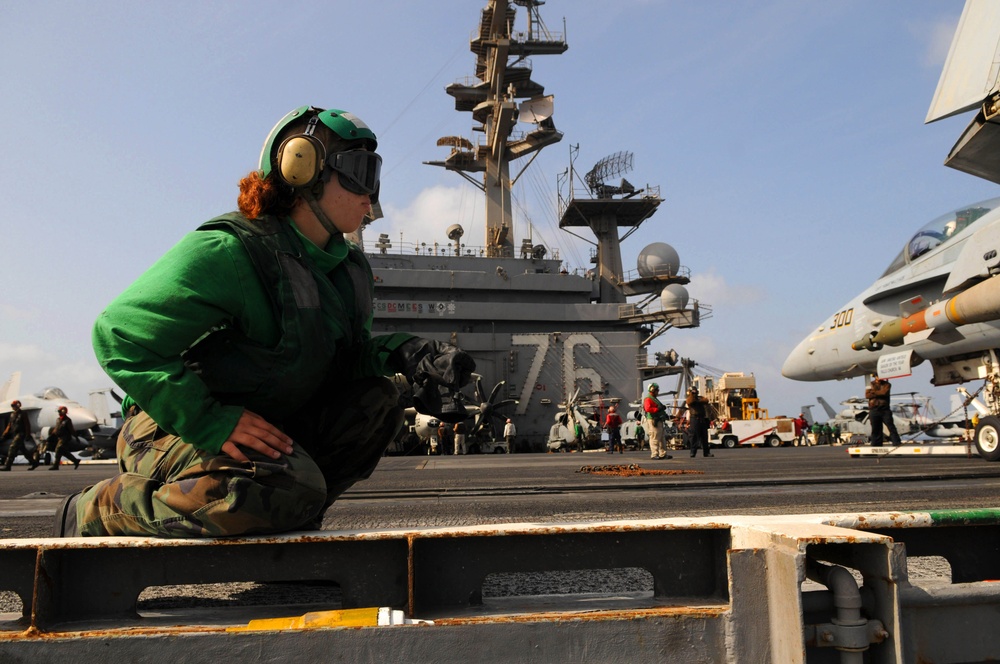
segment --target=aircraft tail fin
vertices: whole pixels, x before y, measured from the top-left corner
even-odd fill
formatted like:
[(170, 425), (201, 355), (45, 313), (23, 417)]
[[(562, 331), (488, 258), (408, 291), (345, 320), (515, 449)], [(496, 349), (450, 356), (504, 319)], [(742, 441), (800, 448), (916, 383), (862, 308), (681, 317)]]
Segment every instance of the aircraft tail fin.
[(811, 412), (812, 404), (808, 405), (801, 406), (800, 410), (808, 426), (812, 426), (815, 422), (814, 417)]
[(977, 113), (950, 151), (944, 162), (947, 166), (1000, 184), (1000, 163), (995, 156), (1000, 142), (995, 127), (995, 103), (990, 101), (999, 89), (996, 71), (997, 32), (1000, 27), (1000, 3), (989, 0), (967, 0), (925, 122), (930, 122), (975, 109)]
[(16, 398), (20, 393), (21, 371), (14, 371), (9, 378), (0, 388), (0, 403), (6, 403)]
[(978, 108), (997, 87), (995, 64), (997, 30), (1000, 26), (1000, 6), (990, 0), (969, 0), (965, 5), (925, 121), (927, 123)]
[(98, 424), (108, 426), (117, 426), (116, 418), (121, 418), (121, 412), (112, 412), (108, 404), (108, 395), (117, 400), (113, 388), (102, 388), (89, 391), (89, 403), (90, 409), (96, 417)]
[(951, 409), (948, 419), (963, 419), (967, 416), (970, 418), (977, 414), (981, 417), (986, 416), (991, 414), (989, 410), (978, 398), (974, 398), (966, 392), (965, 395), (958, 393), (951, 395), (949, 404)]
[(817, 400), (827, 414), (829, 418), (836, 418), (837, 413), (823, 397), (817, 397)]

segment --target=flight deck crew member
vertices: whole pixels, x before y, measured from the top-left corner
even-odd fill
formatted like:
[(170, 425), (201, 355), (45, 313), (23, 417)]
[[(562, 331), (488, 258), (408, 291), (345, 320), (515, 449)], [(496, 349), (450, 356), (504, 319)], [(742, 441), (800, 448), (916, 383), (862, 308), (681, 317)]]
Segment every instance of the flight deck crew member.
[(871, 426), (871, 446), (882, 446), (884, 437), (883, 424), (889, 431), (890, 439), (893, 445), (900, 445), (901, 441), (895, 425), (890, 406), (891, 386), (888, 380), (874, 377), (871, 383), (866, 389), (866, 396), (869, 406), (869, 419)]
[(460, 421), (455, 423), (453, 428), (455, 444), (455, 454), (465, 455), (467, 453), (466, 440), (466, 434), (467, 428), (464, 421)]
[(574, 443), (579, 453), (583, 453), (585, 450), (585, 439), (584, 432), (581, 422), (574, 417), (573, 420), (573, 427)]
[(381, 161), (372, 129), (350, 112), (302, 106), (283, 117), (266, 137), (258, 168), (240, 181), (239, 210), (217, 217), (190, 233), (108, 306), (95, 323), (92, 343), (101, 366), (140, 409), (124, 423), (117, 447), (120, 473), (66, 500), (57, 515), (57, 534), (189, 537), (259, 534), (320, 527), (325, 510), (356, 481), (369, 477), (404, 420), (396, 388), (387, 377), (400, 372), (411, 382), (416, 410), (451, 422), (468, 416), (453, 392), (468, 382), (475, 365), (470, 356), (454, 346), (399, 333), (372, 338), (373, 276), (364, 253), (344, 236), (358, 230), (379, 195)]
[(800, 413), (793, 421), (794, 425), (795, 443), (796, 446), (805, 445), (804, 437), (808, 427), (807, 422), (804, 416), (804, 413)]
[(810, 444), (814, 446), (820, 444), (823, 425), (817, 422), (810, 427), (811, 440)]
[(666, 407), (658, 400), (659, 388), (657, 383), (651, 383), (646, 396), (643, 401), (643, 410), (648, 429), (648, 434), (651, 459), (670, 459), (673, 457), (667, 454), (663, 439), (663, 423), (667, 417)]
[(516, 427), (511, 419), (507, 419), (505, 425), (503, 434), (508, 448), (508, 453), (515, 454), (515, 449)]
[(78, 469), (80, 461), (69, 449), (70, 442), (75, 434), (75, 430), (72, 420), (68, 416), (68, 410), (65, 406), (61, 406), (57, 409), (58, 417), (56, 424), (50, 431), (49, 440), (55, 440), (55, 458), (48, 470), (59, 470), (60, 460), (64, 457), (71, 461), (74, 465), (74, 469)]
[(708, 428), (709, 424), (708, 409), (708, 402), (705, 398), (700, 396), (697, 388), (693, 386), (688, 389), (685, 402), (688, 409), (690, 428), (690, 440), (691, 458), (696, 457), (699, 445), (701, 446), (704, 457), (715, 456), (711, 453), (708, 438)]
[(452, 455), (456, 453), (454, 444), (455, 438), (454, 430), (452, 425), (446, 422), (441, 422), (438, 429), (438, 435), (443, 455)]
[(642, 451), (646, 446), (646, 442), (645, 431), (642, 425), (641, 420), (636, 422), (635, 429), (635, 438), (638, 451)]
[(621, 436), (622, 419), (617, 412), (617, 407), (612, 404), (609, 409), (604, 425), (609, 434), (607, 453), (612, 454), (616, 450), (623, 454), (624, 453)]
[(23, 454), (29, 462), (29, 470), (34, 470), (39, 464), (36, 454), (28, 453), (25, 442), (31, 438), (31, 426), (28, 417), (21, 409), (22, 403), (18, 400), (13, 400), (11, 404), (12, 412), (5, 429), (0, 437), (0, 441), (12, 438), (7, 455), (5, 465), (0, 467), (0, 471), (10, 471), (14, 460), (18, 454)]

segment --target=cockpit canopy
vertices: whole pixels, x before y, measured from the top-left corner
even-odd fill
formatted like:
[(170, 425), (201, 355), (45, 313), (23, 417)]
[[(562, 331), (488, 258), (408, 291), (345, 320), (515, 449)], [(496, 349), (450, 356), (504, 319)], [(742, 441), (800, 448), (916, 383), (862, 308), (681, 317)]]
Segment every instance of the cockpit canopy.
[(34, 395), (35, 397), (47, 400), (67, 400), (68, 398), (66, 394), (58, 387), (47, 387)]
[(917, 231), (906, 244), (900, 254), (895, 258), (882, 275), (884, 277), (900, 269), (923, 255), (952, 240), (977, 220), (1000, 205), (1000, 198), (993, 198), (971, 206), (952, 211), (933, 220)]

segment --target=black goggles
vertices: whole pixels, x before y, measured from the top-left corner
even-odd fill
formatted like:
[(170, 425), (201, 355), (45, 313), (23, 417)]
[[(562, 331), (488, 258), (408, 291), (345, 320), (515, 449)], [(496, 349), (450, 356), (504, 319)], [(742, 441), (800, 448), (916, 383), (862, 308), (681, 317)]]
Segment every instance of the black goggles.
[(382, 161), (381, 156), (376, 153), (364, 150), (353, 150), (329, 154), (326, 163), (327, 167), (337, 173), (339, 182), (343, 188), (352, 193), (371, 195), (377, 195), (380, 182), (380, 173)]

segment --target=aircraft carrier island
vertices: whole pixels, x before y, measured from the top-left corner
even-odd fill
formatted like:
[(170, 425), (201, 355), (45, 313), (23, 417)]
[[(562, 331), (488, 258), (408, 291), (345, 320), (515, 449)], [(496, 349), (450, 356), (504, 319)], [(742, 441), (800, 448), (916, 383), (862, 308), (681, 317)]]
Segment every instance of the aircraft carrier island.
[[(483, 246), (466, 245), (462, 224), (449, 225), (433, 242), (403, 245), (382, 234), (366, 245), (360, 233), (356, 238), (368, 254), (377, 283), (373, 334), (404, 331), (460, 346), (475, 358), (480, 378), (468, 400), (473, 417), (471, 442), (501, 438), (504, 421), (510, 417), (517, 427), (516, 451), (544, 451), (549, 437), (569, 436), (568, 421), (583, 418), (593, 427), (611, 403), (628, 403), (641, 397), (643, 381), (680, 371), (660, 355), (650, 356), (649, 343), (670, 328), (697, 327), (709, 310), (687, 296), (689, 274), (670, 245), (657, 241), (639, 252), (635, 270), (624, 270), (620, 243), (654, 215), (662, 201), (658, 187), (636, 187), (620, 176), (632, 169), (632, 153), (618, 152), (600, 161), (581, 178), (571, 164), (552, 203), (558, 205), (559, 228), (580, 238), (585, 231), (594, 237), (591, 269), (569, 271), (556, 252), (515, 234), (511, 197), (511, 165), (541, 150), (563, 139), (552, 118), (552, 99), (533, 78), (529, 56), (560, 54), (568, 49), (562, 35), (547, 30), (539, 13), (540, 2), (526, 0), (514, 3), (490, 2), (482, 12), (479, 28), (470, 45), (476, 57), (475, 82), (447, 86), (458, 111), (471, 112), (479, 145), (460, 137), (442, 137), (437, 145), (451, 148), (446, 160), (425, 162), (454, 171), (479, 188), (486, 200), (486, 236)], [(527, 10), (527, 28), (515, 30), (516, 4)], [(519, 123), (529, 125), (527, 131), (516, 131)]]

